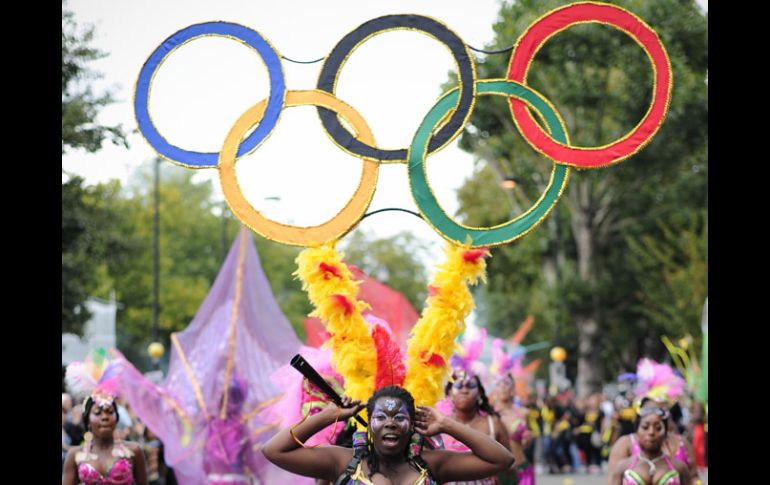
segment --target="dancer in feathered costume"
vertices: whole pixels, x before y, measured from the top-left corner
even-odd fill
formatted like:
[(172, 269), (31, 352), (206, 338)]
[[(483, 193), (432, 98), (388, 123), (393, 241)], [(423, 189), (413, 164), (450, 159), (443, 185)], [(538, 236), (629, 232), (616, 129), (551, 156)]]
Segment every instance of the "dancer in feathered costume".
[[(332, 352), (332, 366), (344, 379), (346, 395), (341, 407), (331, 404), (277, 434), (264, 446), (263, 451), (269, 460), (290, 471), (347, 485), (366, 484), (385, 478), (394, 483), (411, 483), (423, 485), (488, 476), (509, 467), (514, 459), (505, 448), (489, 438), (425, 405), (435, 403), (446, 375), (447, 364), (454, 348), (454, 339), (464, 328), (464, 320), (474, 304), (466, 286), (483, 276), (485, 251), (451, 247), (447, 251), (448, 259), (433, 280), (428, 303), (408, 342), (408, 359), (405, 367), (401, 351), (388, 331), (388, 327), (370, 318), (368, 322), (361, 314), (365, 306), (357, 297), (357, 286), (339, 253), (330, 245), (304, 250), (298, 258), (298, 274), (318, 316), (326, 327)], [(368, 399), (366, 406), (368, 423), (366, 431), (357, 431), (353, 437), (353, 450), (327, 446), (312, 447), (305, 444), (307, 439), (336, 422), (344, 422), (364, 409), (363, 399)], [(422, 449), (423, 438), (428, 438), (443, 433), (466, 445), (471, 453), (458, 453), (437, 449)]]
[(123, 485), (147, 485), (147, 477), (143, 451), (138, 443), (113, 439), (113, 435), (118, 421), (118, 408), (115, 400), (118, 394), (118, 374), (120, 370), (120, 363), (106, 359), (106, 352), (101, 348), (92, 352), (84, 362), (74, 362), (68, 365), (65, 378), (68, 388), (74, 396), (81, 397), (85, 395), (83, 418), (86, 428), (84, 445), (71, 447), (65, 460), (62, 481), (62, 485), (74, 485), (79, 482), (88, 485), (104, 484)]
[[(515, 481), (511, 477), (501, 476), (501, 483), (515, 483), (519, 485), (535, 485), (535, 474), (534, 465), (531, 458), (527, 459), (524, 450), (532, 450), (532, 434), (527, 423), (529, 415), (528, 410), (515, 402), (514, 397), (521, 399), (526, 397), (526, 384), (525, 379), (529, 379), (528, 373), (521, 365), (524, 356), (524, 352), (519, 345), (513, 352), (505, 353), (503, 340), (498, 338), (493, 341), (492, 346), (493, 359), (489, 369), (491, 378), (495, 380), (494, 395), (494, 403), (509, 434), (513, 453), (516, 458)], [(535, 361), (526, 367), (532, 371), (539, 365), (539, 361)]]
[[(479, 360), (486, 338), (486, 329), (481, 328), (476, 338), (466, 338), (459, 346), (449, 362), (453, 370), (451, 381), (445, 385), (446, 398), (438, 403), (436, 407), (443, 413), (489, 436), (510, 450), (511, 446), (509, 435), (499, 413), (490, 405), (483, 383), (487, 375), (486, 366)], [(446, 435), (443, 439), (447, 450), (467, 451), (467, 446)], [(495, 475), (470, 482), (454, 482), (480, 485), (491, 485), (501, 483)], [(520, 446), (514, 445), (516, 449), (513, 454), (517, 464), (523, 461), (523, 452)], [(505, 471), (510, 474), (511, 470)]]
[(687, 435), (692, 437), (695, 458), (698, 467), (705, 467), (705, 431), (707, 426), (705, 420), (707, 413), (707, 393), (705, 389), (707, 383), (704, 379), (704, 374), (700, 367), (693, 343), (693, 337), (688, 334), (678, 341), (678, 345), (673, 342), (666, 336), (660, 337), (677, 368), (684, 377), (687, 383), (687, 393), (686, 397), (689, 402), (691, 418), (688, 428)]
[[(668, 457), (674, 458), (684, 463), (690, 471), (694, 483), (697, 483), (697, 468), (695, 464), (693, 448), (679, 433), (670, 411), (678, 398), (683, 395), (687, 382), (680, 376), (668, 364), (661, 364), (647, 358), (641, 358), (637, 365), (635, 394), (637, 398), (635, 408), (639, 410), (650, 402), (665, 411), (668, 432), (662, 449)], [(634, 433), (623, 436), (616, 441), (611, 450), (608, 464), (611, 471), (622, 460), (638, 452), (638, 435)]]

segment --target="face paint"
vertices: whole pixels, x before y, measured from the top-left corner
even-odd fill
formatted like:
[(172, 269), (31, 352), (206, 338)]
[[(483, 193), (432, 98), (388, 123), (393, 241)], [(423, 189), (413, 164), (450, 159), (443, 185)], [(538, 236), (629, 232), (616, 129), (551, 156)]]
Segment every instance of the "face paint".
[[(411, 423), (411, 420), (408, 408), (405, 403), (397, 399), (391, 398), (384, 398), (376, 402), (371, 417), (372, 425), (379, 427), (384, 425), (386, 421), (390, 418), (395, 422), (397, 426), (408, 429)], [(400, 407), (396, 409), (400, 401)], [(384, 404), (381, 407), (380, 403)]]
[(412, 432), (411, 419), (408, 406), (401, 399), (390, 397), (382, 397), (375, 402), (370, 418), (370, 430), (375, 448), (384, 455), (399, 455), (407, 445)]

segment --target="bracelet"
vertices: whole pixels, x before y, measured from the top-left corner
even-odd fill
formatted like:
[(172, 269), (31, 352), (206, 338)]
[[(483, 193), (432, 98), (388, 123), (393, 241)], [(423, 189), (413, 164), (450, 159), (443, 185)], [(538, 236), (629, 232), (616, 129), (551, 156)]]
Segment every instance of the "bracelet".
[(290, 427), (289, 432), (292, 437), (298, 445), (299, 444), (302, 448), (314, 448), (320, 445), (307, 446), (294, 435), (294, 429), (300, 425), (306, 420), (310, 413), (310, 408), (308, 410), (299, 422), (296, 423)]
[(337, 432), (337, 425), (341, 412), (341, 408), (337, 407), (337, 413), (335, 418), (334, 425), (331, 436), (327, 441), (328, 443), (333, 445), (335, 440), (336, 440), (335, 436)]

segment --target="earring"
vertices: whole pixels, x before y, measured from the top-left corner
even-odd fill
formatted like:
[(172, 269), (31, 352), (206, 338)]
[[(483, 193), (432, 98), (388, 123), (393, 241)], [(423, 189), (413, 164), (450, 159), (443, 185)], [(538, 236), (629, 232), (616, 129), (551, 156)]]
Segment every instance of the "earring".
[(409, 458), (413, 458), (420, 455), (422, 448), (423, 441), (422, 440), (422, 436), (418, 433), (414, 432), (411, 436), (409, 445), (408, 446), (408, 454)]
[(91, 453), (91, 443), (93, 439), (93, 434), (91, 431), (87, 431), (84, 435), (84, 445), (81, 451), (76, 453), (75, 458), (76, 463), (79, 464), (85, 461), (92, 461), (98, 458), (97, 454)]

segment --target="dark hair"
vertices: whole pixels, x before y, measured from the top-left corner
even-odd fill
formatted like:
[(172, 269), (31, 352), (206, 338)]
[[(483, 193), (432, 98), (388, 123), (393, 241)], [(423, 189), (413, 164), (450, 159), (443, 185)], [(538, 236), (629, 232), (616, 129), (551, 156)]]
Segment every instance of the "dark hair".
[[(661, 417), (664, 429), (664, 433), (667, 434), (668, 430), (668, 422), (669, 412), (667, 409), (656, 406), (655, 407), (642, 405), (636, 417), (634, 428), (634, 430), (638, 430), (641, 424), (642, 419), (648, 415), (653, 413), (657, 414)], [(651, 411), (642, 412), (648, 409)], [(642, 402), (645, 403), (644, 399)]]
[[(484, 388), (479, 377), (476, 375), (471, 376), (476, 380), (478, 388), (479, 396), (481, 400), (480, 404), (477, 403), (478, 408), (483, 411), (487, 413), (495, 416), (500, 417), (500, 415), (490, 404)], [(445, 386), (445, 395), (449, 396), (453, 383), (450, 381), (448, 381)]]
[(382, 397), (392, 397), (400, 399), (406, 404), (412, 424), (414, 424), (415, 418), (415, 408), (414, 399), (410, 393), (404, 388), (397, 386), (387, 386), (379, 389), (371, 396), (367, 403), (366, 410), (367, 408), (367, 414), (371, 417), (374, 410), (375, 402)]
[[(366, 410), (370, 420), (374, 410), (374, 406), (377, 400), (382, 397), (392, 397), (400, 399), (406, 404), (412, 425), (415, 423), (415, 405), (413, 396), (404, 388), (397, 386), (387, 386), (379, 389), (373, 394), (367, 402)], [(371, 443), (369, 452), (367, 458), (367, 464), (369, 471), (369, 479), (379, 471), (379, 460), (377, 455), (374, 451), (373, 443)], [(423, 468), (427, 468), (427, 465), (419, 455), (412, 457), (409, 456), (409, 444), (403, 452), (409, 463), (416, 463)]]
[[(83, 422), (86, 431), (90, 431), (89, 427), (90, 417), (90, 413), (94, 403), (93, 397), (89, 396), (86, 401), (84, 408), (84, 417)], [(116, 418), (116, 424), (119, 419), (119, 416), (117, 404), (115, 400), (113, 400), (112, 403), (113, 410)]]

